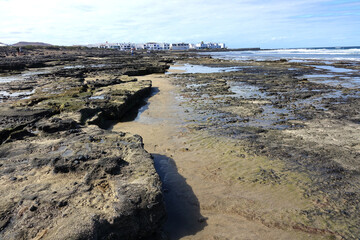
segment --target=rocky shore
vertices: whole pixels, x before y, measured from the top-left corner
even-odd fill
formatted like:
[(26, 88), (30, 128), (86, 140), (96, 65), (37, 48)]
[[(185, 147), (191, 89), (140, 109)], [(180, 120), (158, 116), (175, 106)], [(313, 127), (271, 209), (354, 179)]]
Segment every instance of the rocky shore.
[[(229, 61), (204, 57), (181, 60), (177, 64), (186, 64), (190, 70), (200, 65), (211, 67), (207, 69), (208, 73), (189, 73), (175, 74), (173, 82), (179, 86), (184, 101), (183, 106), (193, 111), (187, 127), (194, 133), (207, 136), (196, 140), (204, 146), (216, 147), (217, 142), (227, 142), (227, 146), (222, 146), (224, 156), (219, 156), (218, 163), (209, 168), (209, 174), (220, 181), (227, 181), (234, 186), (238, 185), (243, 198), (253, 201), (245, 203), (228, 199), (224, 211), (233, 205), (229, 213), (238, 214), (253, 221), (259, 221), (271, 228), (304, 232), (327, 238), (358, 239), (360, 235), (359, 226), (360, 181), (359, 169), (360, 158), (359, 145), (360, 99), (358, 83), (348, 83), (346, 79), (358, 79), (360, 75), (360, 66), (358, 62), (349, 62), (289, 61), (285, 60), (273, 61)], [(267, 199), (260, 201), (247, 192), (249, 188), (254, 192), (266, 192)], [(266, 202), (283, 202), (283, 207), (265, 207)], [(213, 204), (203, 208), (212, 209), (219, 207), (215, 200)], [(334, 74), (329, 73), (329, 69), (339, 70)], [(296, 203), (300, 198), (304, 201), (300, 206)], [(282, 192), (282, 197), (273, 197)], [(294, 202), (293, 206), (287, 206), (289, 202)]]
[[(174, 239), (358, 239), (360, 235), (360, 167), (360, 127), (359, 62), (331, 61), (288, 61), (284, 59), (273, 61), (239, 61), (223, 60), (188, 52), (138, 53), (134, 55), (117, 51), (94, 49), (46, 47), (24, 49), (23, 56), (17, 56), (12, 48), (0, 48), (0, 223), (0, 239), (166, 239), (164, 232)], [(151, 97), (141, 120), (131, 121), (129, 116), (155, 91), (155, 96)], [(172, 62), (188, 73), (174, 70), (172, 74), (164, 74)], [(127, 121), (113, 125), (123, 118)]]
[(162, 198), (161, 183), (153, 165), (153, 161), (149, 153), (144, 150), (141, 137), (127, 133), (115, 133), (105, 129), (110, 126), (109, 121), (117, 121), (151, 92), (151, 81), (138, 81), (135, 76), (153, 73), (164, 73), (168, 67), (167, 60), (156, 55), (138, 54), (134, 56), (116, 51), (73, 49), (34, 48), (24, 50), (23, 56), (14, 57), (7, 53), (12, 49), (2, 49), (3, 56), (0, 60), (1, 83), (0, 124), (0, 239), (139, 239), (154, 236), (159, 233), (166, 216)]

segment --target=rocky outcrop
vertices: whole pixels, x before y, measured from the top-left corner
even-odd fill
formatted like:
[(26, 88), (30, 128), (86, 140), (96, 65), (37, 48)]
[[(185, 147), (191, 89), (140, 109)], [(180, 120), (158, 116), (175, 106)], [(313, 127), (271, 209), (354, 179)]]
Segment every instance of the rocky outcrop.
[[(164, 218), (160, 180), (154, 168), (151, 157), (142, 147), (142, 141), (140, 137), (125, 133), (121, 134), (114, 133), (91, 126), (83, 128), (75, 124), (72, 119), (58, 119), (54, 118), (45, 123), (40, 124), (32, 130), (39, 132), (36, 136), (10, 143), (0, 145), (1, 167), (0, 190), (1, 194), (0, 207), (0, 238), (5, 239), (135, 239), (150, 235), (159, 229)], [(50, 130), (45, 126), (52, 126), (55, 121), (65, 130), (53, 133), (54, 128)]]
[[(158, 233), (165, 218), (165, 211), (162, 198), (161, 183), (153, 165), (153, 161), (149, 153), (144, 150), (141, 137), (127, 133), (117, 133), (106, 130), (108, 120), (118, 120), (122, 117), (151, 91), (151, 81), (141, 81), (123, 74), (136, 75), (157, 72), (164, 72), (168, 66), (156, 57), (150, 59), (137, 56), (130, 60), (123, 53), (118, 56), (106, 59), (99, 57), (101, 65), (93, 63), (93, 57), (81, 57), (84, 64), (79, 67), (63, 68), (55, 67), (50, 69), (50, 73), (35, 75), (28, 79), (3, 85), (2, 90), (11, 91), (22, 88), (31, 89), (34, 93), (26, 98), (10, 97), (0, 104), (0, 183), (0, 239), (142, 239)], [(69, 63), (59, 61), (60, 65)]]
[(24, 127), (30, 125), (43, 118), (49, 117), (56, 113), (48, 109), (41, 109), (19, 108), (9, 108), (5, 106), (1, 107), (0, 119), (0, 144), (8, 140), (15, 139), (19, 132), (23, 132)]
[[(237, 213), (249, 219), (259, 221), (268, 227), (294, 230), (324, 235), (317, 237), (347, 239), (357, 239), (360, 235), (360, 208), (360, 195), (359, 112), (360, 101), (358, 84), (346, 82), (349, 71), (355, 74), (359, 68), (355, 62), (329, 62), (312, 60), (303, 62), (281, 60), (275, 61), (229, 61), (203, 57), (187, 59), (185, 63), (222, 68), (235, 67), (239, 70), (209, 73), (179, 74), (172, 80), (180, 87), (185, 106), (192, 106), (197, 116), (192, 124), (188, 126), (201, 133), (206, 132), (216, 139), (221, 136), (220, 142), (229, 142), (236, 141), (235, 147), (222, 152), (238, 152), (224, 159), (232, 163), (220, 162), (218, 172), (211, 176), (219, 174), (230, 181), (236, 180), (229, 185), (234, 185), (241, 181), (241, 189), (256, 189), (265, 185), (279, 186), (283, 189), (290, 187), (275, 202), (285, 199), (293, 194), (296, 188), (301, 189), (301, 198), (293, 196), (293, 200), (302, 198), (311, 203), (305, 207), (298, 205), (281, 216), (274, 210), (261, 210), (264, 201), (255, 198), (253, 211), (249, 205), (231, 209), (242, 209)], [(258, 156), (261, 164), (256, 168), (256, 161), (248, 156)], [(229, 209), (231, 197), (227, 197), (224, 209)], [(239, 153), (239, 146), (245, 147), (247, 154)], [(321, 80), (311, 79), (310, 75), (321, 76)], [(328, 69), (337, 69), (336, 77)], [(247, 168), (244, 158), (250, 160)], [(282, 164), (275, 164), (278, 159)], [(272, 212), (269, 216), (264, 212)], [(240, 169), (246, 169), (243, 174)], [(277, 192), (271, 187), (271, 192)], [(290, 216), (291, 211), (296, 214)], [(291, 176), (296, 176), (293, 181)]]

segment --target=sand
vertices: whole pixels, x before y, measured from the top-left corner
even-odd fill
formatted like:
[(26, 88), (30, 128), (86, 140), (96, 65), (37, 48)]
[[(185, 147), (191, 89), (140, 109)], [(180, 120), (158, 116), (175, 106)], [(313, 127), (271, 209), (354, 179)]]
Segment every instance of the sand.
[(117, 123), (114, 127), (113, 131), (123, 131), (138, 134), (143, 137), (145, 149), (153, 155), (157, 170), (162, 179), (169, 218), (164, 227), (171, 239), (320, 239), (330, 237), (295, 229), (297, 220), (294, 224), (290, 218), (298, 218), (297, 213), (311, 204), (308, 200), (303, 198), (301, 190), (295, 186), (290, 184), (276, 186), (272, 185), (264, 185), (238, 181), (236, 176), (240, 175), (251, 177), (259, 168), (276, 167), (281, 168), (281, 163), (274, 160), (270, 163), (265, 159), (258, 156), (247, 155), (238, 142), (229, 142), (225, 139), (209, 136), (205, 134), (187, 129), (186, 125), (191, 123), (191, 112), (183, 106), (178, 94), (178, 90), (171, 82), (172, 75), (154, 74), (138, 78), (138, 79), (151, 80), (155, 89), (160, 92), (150, 98), (148, 108), (134, 121)]

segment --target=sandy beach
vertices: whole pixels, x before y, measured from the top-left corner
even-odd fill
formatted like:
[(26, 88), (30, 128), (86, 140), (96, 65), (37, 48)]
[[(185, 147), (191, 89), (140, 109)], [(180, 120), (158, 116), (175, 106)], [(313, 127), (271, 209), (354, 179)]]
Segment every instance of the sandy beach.
[[(171, 75), (150, 75), (139, 78), (153, 81), (153, 87), (160, 91), (148, 100), (148, 108), (142, 112), (135, 121), (118, 123), (114, 126), (113, 131), (123, 131), (138, 134), (143, 137), (145, 149), (153, 155), (155, 163), (164, 185), (165, 199), (169, 216), (164, 228), (169, 235), (171, 239), (320, 239), (329, 237), (321, 234), (303, 232), (296, 229), (291, 229), (290, 223), (283, 219), (296, 217), (297, 213), (313, 203), (309, 200), (304, 199), (302, 190), (294, 184), (283, 186), (274, 186), (240, 183), (238, 179), (234, 179), (234, 175), (245, 176), (253, 174), (260, 167), (283, 168), (281, 161), (269, 160), (265, 156), (251, 155), (242, 149), (241, 142), (187, 130), (186, 125), (191, 122), (191, 112), (181, 105), (182, 101), (179, 98), (179, 88), (173, 85)], [(279, 221), (281, 216), (281, 226), (272, 226), (272, 221)], [(179, 70), (169, 70), (175, 73), (182, 72)]]

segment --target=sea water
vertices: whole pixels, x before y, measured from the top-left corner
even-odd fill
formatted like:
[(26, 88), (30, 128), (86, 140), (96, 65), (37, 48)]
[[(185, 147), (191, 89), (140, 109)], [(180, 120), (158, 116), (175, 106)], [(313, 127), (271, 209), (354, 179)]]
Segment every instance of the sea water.
[(360, 47), (342, 47), (344, 48), (338, 47), (340, 48), (319, 48), (289, 49), (260, 50), (256, 51), (236, 51), (220, 52), (200, 53), (206, 55), (210, 55), (215, 58), (225, 59), (230, 60), (250, 60), (261, 61), (286, 59), (290, 61), (310, 61), (314, 60), (333, 61), (360, 61)]
[[(292, 49), (282, 49), (250, 51), (240, 51), (218, 52), (202, 53), (200, 54), (210, 55), (214, 58), (231, 60), (246, 61), (252, 60), (257, 61), (273, 61), (282, 59), (286, 59), (290, 62), (301, 62), (309, 66), (314, 67), (314, 73), (302, 76), (306, 78), (310, 81), (321, 83), (332, 86), (341, 86), (347, 88), (359, 88), (360, 86), (359, 70), (353, 69), (341, 68), (330, 65), (339, 61), (353, 62), (355, 64), (360, 64), (360, 47), (338, 47), (340, 48)], [(312, 65), (313, 61), (320, 62), (320, 64)]]

